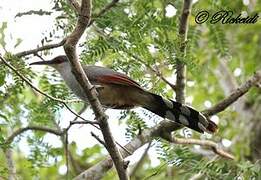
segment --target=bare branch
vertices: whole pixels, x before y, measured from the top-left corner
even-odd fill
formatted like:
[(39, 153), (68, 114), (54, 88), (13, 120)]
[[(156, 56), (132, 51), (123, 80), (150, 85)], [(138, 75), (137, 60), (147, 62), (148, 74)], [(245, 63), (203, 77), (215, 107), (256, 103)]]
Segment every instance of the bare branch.
[(170, 142), (177, 144), (190, 145), (197, 145), (210, 147), (213, 152), (221, 156), (222, 157), (226, 158), (231, 159), (233, 160), (235, 157), (229, 153), (225, 151), (220, 148), (219, 148), (218, 144), (212, 141), (208, 140), (191, 139), (177, 138), (169, 134), (169, 136), (162, 137)]
[[(13, 142), (14, 138), (25, 132), (29, 130), (41, 131), (46, 132), (57, 135), (57, 136), (61, 136), (68, 132), (72, 125), (79, 124), (90, 124), (88, 121), (71, 121), (68, 127), (62, 130), (59, 128), (55, 129), (38, 125), (32, 125), (22, 128), (20, 128), (15, 131), (6, 139), (4, 143), (0, 144), (0, 145), (4, 145), (9, 144)], [(94, 125), (94, 123), (91, 124), (92, 125), (97, 128), (98, 129), (100, 128)], [(92, 122), (94, 121), (90, 121)]]
[(220, 112), (224, 110), (246, 93), (248, 92), (251, 87), (255, 86), (261, 82), (261, 70), (258, 71), (244, 83), (240, 86), (226, 98), (221, 101), (212, 107), (208, 109), (203, 111), (203, 114), (207, 116), (210, 116)]
[(87, 103), (84, 103), (83, 108), (82, 106), (81, 110), (76, 114), (79, 115), (79, 116), (77, 116), (72, 120), (75, 121), (79, 118), (80, 115), (81, 118), (82, 113), (86, 110), (88, 106)]
[(52, 49), (63, 46), (66, 40), (64, 38), (61, 42), (53, 44), (46, 45), (41, 47), (30, 50), (24, 51), (14, 54), (15, 56), (20, 57), (26, 56), (28, 55), (38, 53), (36, 52), (47, 50)]
[(100, 143), (107, 149), (107, 147), (105, 146), (107, 146), (105, 142), (99, 138), (99, 136), (95, 134), (92, 132), (91, 131), (91, 135)]
[(91, 16), (91, 0), (82, 0), (81, 6), (81, 10), (75, 28), (72, 33), (68, 36), (65, 44), (64, 45), (64, 49), (66, 54), (68, 58), (71, 63), (72, 71), (76, 79), (83, 89), (88, 99), (93, 110), (97, 120), (99, 123), (107, 149), (114, 163), (120, 179), (123, 180), (128, 179), (127, 173), (124, 167), (124, 161), (121, 154), (118, 149), (110, 131), (106, 116), (98, 99), (96, 89), (91, 84), (83, 70), (78, 60), (76, 52), (76, 46), (78, 42), (85, 30), (88, 26), (90, 22)]
[[(128, 157), (129, 156), (133, 153), (139, 148), (145, 144), (149, 142), (156, 137), (160, 137), (164, 136), (165, 133), (170, 133), (175, 130), (177, 130), (177, 126), (171, 121), (167, 120), (163, 120), (157, 125), (149, 129), (142, 131), (142, 133), (132, 140), (132, 141), (125, 145), (125, 148), (129, 150), (127, 151), (132, 153), (130, 154), (125, 151), (124, 152), (121, 148), (121, 153), (124, 158)], [(74, 179), (76, 180), (87, 179), (91, 179), (96, 180), (101, 179), (105, 174), (112, 166), (113, 164), (110, 158), (108, 156), (108, 158), (104, 160), (90, 168), (83, 172)]]
[[(188, 23), (188, 18), (191, 10), (192, 4), (192, 0), (184, 0), (182, 12), (180, 20), (179, 30), (180, 42), (181, 43), (180, 48), (180, 53), (184, 59), (186, 56), (186, 43), (187, 39)], [(179, 59), (177, 59), (176, 71), (177, 75), (176, 86), (176, 98), (177, 102), (179, 102), (183, 104), (185, 103), (185, 90), (186, 72), (186, 68), (183, 62)]]
[(42, 9), (39, 10), (32, 10), (25, 12), (20, 12), (15, 15), (15, 18), (24, 16), (25, 15), (37, 15), (41, 16), (46, 15), (50, 15), (53, 13), (49, 11), (45, 11)]
[(25, 131), (32, 130), (47, 132), (60, 136), (64, 133), (63, 132), (56, 129), (48, 128), (49, 127), (37, 126), (26, 126), (28, 127), (20, 128), (18, 129), (11, 134), (5, 141), (6, 142), (2, 144), (9, 144), (13, 141), (15, 137), (25, 132)]
[(88, 123), (94, 125), (99, 123), (95, 121), (93, 121), (87, 120), (80, 115), (74, 111), (64, 102), (62, 102), (65, 107), (73, 114), (78, 118), (82, 119), (85, 123), (85, 124)]

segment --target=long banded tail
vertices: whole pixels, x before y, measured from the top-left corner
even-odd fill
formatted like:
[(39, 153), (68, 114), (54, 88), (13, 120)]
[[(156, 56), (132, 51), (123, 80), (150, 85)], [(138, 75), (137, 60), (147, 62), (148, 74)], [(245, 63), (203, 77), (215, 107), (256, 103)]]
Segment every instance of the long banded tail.
[(144, 109), (145, 108), (162, 117), (176, 122), (189, 128), (197, 131), (201, 133), (208, 132), (208, 133), (212, 133), (216, 132), (218, 128), (216, 124), (213, 122), (209, 120), (201, 113), (191, 107), (182, 104), (171, 100), (167, 100), (162, 98), (161, 96), (151, 93), (149, 94), (153, 96), (152, 101), (150, 104), (145, 105)]

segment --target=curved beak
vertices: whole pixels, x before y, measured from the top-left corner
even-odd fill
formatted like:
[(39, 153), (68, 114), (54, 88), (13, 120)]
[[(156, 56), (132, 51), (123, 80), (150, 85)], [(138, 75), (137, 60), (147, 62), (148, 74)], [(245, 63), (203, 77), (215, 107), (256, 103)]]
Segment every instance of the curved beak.
[(39, 61), (28, 64), (30, 65), (51, 65), (52, 63), (51, 59), (50, 61)]

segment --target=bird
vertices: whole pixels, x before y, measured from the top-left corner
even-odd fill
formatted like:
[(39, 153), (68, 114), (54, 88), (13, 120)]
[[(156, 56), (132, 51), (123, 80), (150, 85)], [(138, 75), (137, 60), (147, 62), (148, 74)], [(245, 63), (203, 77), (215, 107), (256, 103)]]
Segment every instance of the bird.
[[(201, 133), (207, 132), (208, 133), (215, 133), (218, 129), (217, 125), (206, 117), (201, 113), (188, 105), (182, 104), (173, 100), (164, 98), (158, 95), (144, 89), (135, 81), (126, 75), (124, 74), (105, 67), (92, 65), (86, 65), (82, 64), (82, 67), (91, 84), (96, 88), (98, 94), (98, 98), (101, 103), (101, 105), (107, 108), (118, 109), (131, 109), (137, 107), (141, 107), (146, 109), (161, 117), (175, 122), (179, 124)], [(60, 55), (51, 60), (34, 62), (29, 65), (48, 65), (58, 71), (65, 83), (73, 93), (83, 101), (88, 103), (88, 99), (83, 89), (74, 76), (72, 72), (71, 65), (67, 56), (65, 55)]]

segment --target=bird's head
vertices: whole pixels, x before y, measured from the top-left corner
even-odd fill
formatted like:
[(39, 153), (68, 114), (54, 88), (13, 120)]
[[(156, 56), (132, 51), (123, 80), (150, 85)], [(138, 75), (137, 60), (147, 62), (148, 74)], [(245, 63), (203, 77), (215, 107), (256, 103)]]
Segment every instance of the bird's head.
[(58, 68), (62, 66), (65, 64), (69, 63), (68, 59), (65, 55), (62, 55), (58, 56), (52, 59), (53, 60), (43, 61), (39, 61), (31, 63), (29, 64), (32, 65), (48, 65), (56, 69), (60, 69)]

